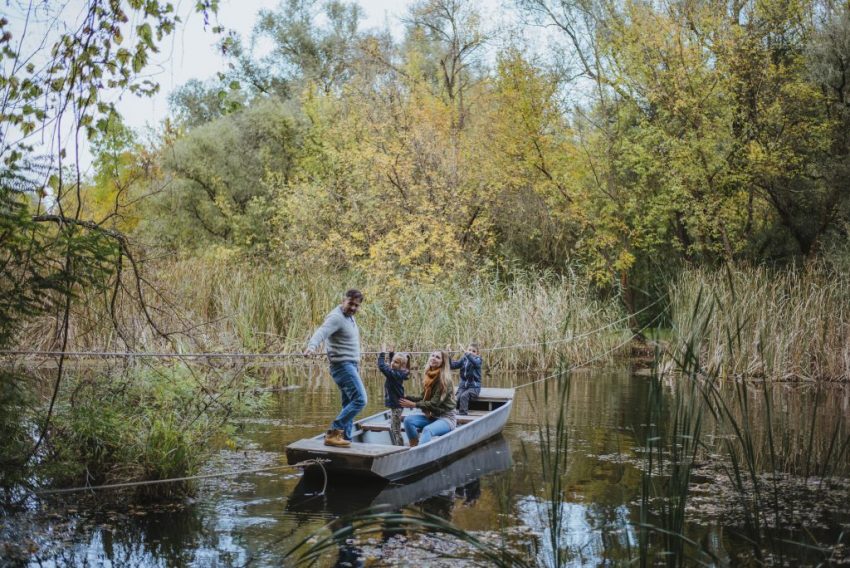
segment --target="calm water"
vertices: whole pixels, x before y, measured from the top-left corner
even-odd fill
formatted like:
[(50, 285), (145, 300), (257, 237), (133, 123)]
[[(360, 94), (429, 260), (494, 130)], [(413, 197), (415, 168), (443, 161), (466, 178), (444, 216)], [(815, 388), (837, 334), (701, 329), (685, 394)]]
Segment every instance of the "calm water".
[[(538, 426), (557, 414), (557, 400), (552, 391), (525, 389), (519, 392), (504, 436), (433, 474), (407, 485), (369, 486), (361, 483), (331, 486), (323, 497), (295, 471), (265, 473), (203, 482), (196, 500), (184, 505), (155, 510), (118, 508), (103, 499), (95, 506), (72, 495), (50, 504), (62, 512), (37, 530), (54, 530), (56, 539), (46, 538), (32, 560), (32, 566), (280, 566), (287, 550), (334, 519), (371, 505), (407, 506), (439, 516), (464, 529), (484, 536), (507, 535), (540, 565), (551, 564), (553, 542), (557, 542), (567, 565), (611, 565), (637, 558), (642, 474), (650, 381), (623, 368), (573, 374), (568, 409), (569, 441), (563, 483), (564, 497), (558, 508), (565, 527), (553, 541), (545, 515), (552, 498), (543, 481)], [(338, 393), (324, 369), (317, 367), (308, 371), (272, 372), (270, 383), (296, 387), (273, 394), (274, 403), (268, 414), (239, 421), (238, 450), (222, 449), (207, 466), (207, 471), (261, 467), (278, 464), (287, 443), (323, 431), (338, 410)], [(736, 563), (735, 554), (746, 548), (739, 522), (723, 508), (729, 505), (718, 485), (711, 485), (711, 462), (694, 477), (703, 489), (694, 491), (688, 535), (714, 554), (716, 564)], [(809, 538), (821, 544), (837, 543), (843, 530), (850, 532), (850, 517), (841, 484), (823, 491), (789, 496), (789, 507), (803, 508), (810, 500), (835, 501), (835, 506), (810, 515)], [(814, 424), (817, 449), (825, 447), (835, 426), (844, 440), (848, 434), (850, 392), (845, 388), (820, 391), (821, 410)], [(373, 562), (376, 555), (386, 551), (387, 563), (430, 564), (413, 554), (399, 556), (388, 535), (367, 547), (343, 546), (330, 551), (322, 564), (354, 565)], [(815, 389), (777, 387), (772, 394), (778, 421), (790, 417), (802, 432), (811, 432), (810, 408)], [(814, 564), (833, 553), (833, 560), (847, 559), (846, 552), (797, 552), (789, 546), (793, 564)], [(370, 402), (364, 416), (382, 409), (381, 379), (371, 374), (366, 379)], [(506, 374), (487, 378), (488, 386), (510, 386), (534, 380), (535, 376)], [(759, 393), (753, 393), (753, 413), (759, 413)]]

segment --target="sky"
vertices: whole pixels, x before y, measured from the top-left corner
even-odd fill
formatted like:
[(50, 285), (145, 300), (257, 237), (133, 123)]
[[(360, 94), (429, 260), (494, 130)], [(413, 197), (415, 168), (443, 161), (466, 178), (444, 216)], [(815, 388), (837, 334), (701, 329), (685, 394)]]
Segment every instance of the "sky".
[[(215, 47), (220, 37), (209, 30), (215, 22), (205, 30), (202, 14), (194, 13), (194, 1), (183, 0), (178, 8), (182, 20), (175, 33), (162, 44), (158, 60), (147, 70), (160, 85), (160, 93), (150, 98), (140, 98), (128, 93), (122, 97), (118, 104), (118, 109), (128, 125), (136, 129), (159, 123), (168, 113), (168, 95), (192, 78), (203, 80), (214, 76), (216, 72), (225, 71), (226, 63)], [(221, 0), (218, 15), (218, 23), (246, 38), (250, 35), (259, 10), (276, 8), (278, 0)], [(412, 0), (357, 0), (364, 14), (360, 29), (383, 28), (388, 26), (394, 35), (400, 35), (402, 28), (400, 18), (405, 15)]]

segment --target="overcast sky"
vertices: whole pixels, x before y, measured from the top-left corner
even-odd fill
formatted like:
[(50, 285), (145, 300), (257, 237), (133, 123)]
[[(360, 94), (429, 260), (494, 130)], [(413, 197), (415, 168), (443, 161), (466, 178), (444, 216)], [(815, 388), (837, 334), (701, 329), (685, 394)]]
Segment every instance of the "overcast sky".
[[(164, 42), (157, 63), (147, 70), (160, 85), (160, 92), (152, 98), (140, 98), (128, 93), (122, 97), (118, 107), (127, 124), (135, 128), (156, 124), (166, 117), (168, 110), (167, 98), (170, 93), (190, 79), (206, 79), (214, 76), (216, 72), (225, 70), (225, 62), (214, 46), (221, 37), (204, 28), (202, 15), (194, 12), (194, 1), (183, 0), (178, 8), (182, 21), (175, 33)], [(217, 22), (229, 30), (233, 30), (247, 38), (250, 34), (259, 10), (276, 8), (278, 0), (221, 0)], [(412, 0), (357, 0), (364, 14), (360, 29), (389, 27), (395, 35), (400, 35), (402, 28), (400, 18), (405, 14)]]

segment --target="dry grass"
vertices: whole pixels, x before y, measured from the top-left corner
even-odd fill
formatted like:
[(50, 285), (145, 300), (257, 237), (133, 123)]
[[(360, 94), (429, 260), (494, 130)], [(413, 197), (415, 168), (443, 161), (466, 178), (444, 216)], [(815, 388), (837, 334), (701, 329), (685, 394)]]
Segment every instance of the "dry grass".
[[(616, 299), (600, 302), (582, 279), (524, 273), (514, 274), (509, 284), (495, 279), (481, 278), (463, 282), (453, 278), (436, 285), (388, 285), (384, 280), (355, 273), (327, 274), (305, 271), (295, 275), (269, 265), (194, 259), (148, 267), (153, 287), (146, 292), (154, 321), (161, 330), (173, 332), (170, 343), (159, 340), (138, 309), (119, 309), (117, 333), (109, 315), (109, 292), (89, 293), (84, 302), (78, 302), (72, 329), (71, 349), (126, 350), (125, 342), (135, 351), (161, 350), (206, 351), (299, 352), (327, 312), (338, 303), (345, 288), (358, 287), (366, 292), (366, 301), (359, 317), (364, 351), (379, 350), (383, 345), (413, 351), (426, 351), (436, 348), (460, 349), (473, 340), (485, 350), (520, 344), (519, 348), (499, 349), (485, 353), (485, 363), (496, 368), (530, 369), (551, 367), (563, 356), (574, 362), (588, 360), (613, 349), (630, 336), (625, 321), (574, 341), (563, 339), (578, 336), (620, 320), (625, 314)], [(52, 320), (45, 318), (28, 327), (20, 343), (30, 349), (50, 349)], [(128, 286), (122, 306), (132, 305), (128, 298), (136, 292)], [(424, 357), (418, 357), (414, 364), (424, 364)]]
[(745, 268), (720, 271), (692, 270), (685, 273), (671, 288), (674, 332), (685, 343), (700, 345), (700, 365), (723, 377), (749, 378), (760, 377), (783, 380), (811, 380), (846, 381), (850, 376), (850, 275), (836, 273), (821, 267), (776, 271), (764, 268)]

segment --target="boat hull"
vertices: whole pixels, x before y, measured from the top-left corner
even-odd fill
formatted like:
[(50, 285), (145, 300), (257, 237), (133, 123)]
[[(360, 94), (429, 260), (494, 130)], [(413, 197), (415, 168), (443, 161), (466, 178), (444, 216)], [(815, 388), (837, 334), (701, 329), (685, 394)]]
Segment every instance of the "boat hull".
[[(359, 483), (354, 492), (347, 483), (331, 483), (326, 486), (323, 476), (303, 476), (287, 499), (286, 510), (292, 513), (305, 513), (316, 516), (328, 515), (332, 518), (348, 515), (369, 507), (381, 506), (395, 509), (445, 494), (475, 494), (475, 484), (484, 476), (509, 469), (512, 464), (510, 445), (504, 437), (500, 436), (469, 452), (441, 468), (398, 482)], [(315, 499), (320, 494), (323, 499)]]

